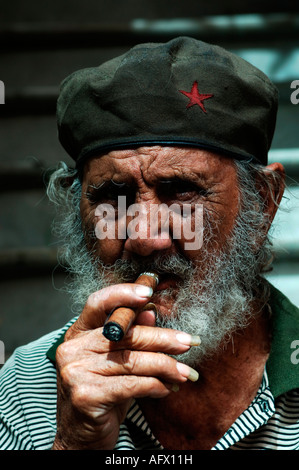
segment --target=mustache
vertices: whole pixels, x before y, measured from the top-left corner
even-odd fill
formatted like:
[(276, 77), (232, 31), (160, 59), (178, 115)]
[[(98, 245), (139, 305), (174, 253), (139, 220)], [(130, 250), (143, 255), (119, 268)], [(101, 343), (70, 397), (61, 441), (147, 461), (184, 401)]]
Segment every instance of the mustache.
[(152, 255), (147, 257), (143, 257), (133, 254), (131, 255), (129, 259), (118, 259), (109, 269), (118, 277), (118, 281), (127, 282), (135, 282), (136, 278), (143, 272), (149, 271), (154, 272), (161, 277), (168, 275), (175, 275), (177, 279), (182, 281), (193, 272), (194, 267), (192, 262), (180, 254), (163, 254)]

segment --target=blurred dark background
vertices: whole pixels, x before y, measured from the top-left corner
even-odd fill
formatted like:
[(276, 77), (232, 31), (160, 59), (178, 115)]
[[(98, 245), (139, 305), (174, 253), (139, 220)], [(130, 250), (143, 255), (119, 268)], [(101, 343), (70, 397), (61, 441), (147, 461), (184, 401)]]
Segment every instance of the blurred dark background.
[(269, 161), (279, 160), (285, 164), (291, 194), (284, 199), (283, 206), (289, 210), (277, 216), (278, 227), (273, 234), (277, 256), (270, 279), (299, 306), (299, 106), (291, 102), (292, 82), (299, 79), (299, 1), (270, 2), (250, 0), (241, 1), (231, 0), (171, 0), (126, 0), (86, 0), (82, 2), (67, 0), (38, 1), (32, 0), (0, 1), (0, 79), (5, 83), (5, 104), (0, 106), (0, 338), (4, 343), (7, 356), (17, 347), (63, 325), (72, 315), (68, 297), (60, 290), (65, 281), (65, 274), (56, 264), (57, 241), (50, 231), (54, 213), (45, 196), (45, 170), (53, 167), (61, 160), (72, 163), (57, 141), (55, 115), (55, 106), (60, 82), (70, 73), (80, 68), (98, 65), (102, 62), (122, 53), (135, 44), (147, 41), (164, 41), (179, 35), (187, 35), (220, 45), (238, 54), (263, 70), (278, 86), (280, 94), (280, 107), (276, 132)]

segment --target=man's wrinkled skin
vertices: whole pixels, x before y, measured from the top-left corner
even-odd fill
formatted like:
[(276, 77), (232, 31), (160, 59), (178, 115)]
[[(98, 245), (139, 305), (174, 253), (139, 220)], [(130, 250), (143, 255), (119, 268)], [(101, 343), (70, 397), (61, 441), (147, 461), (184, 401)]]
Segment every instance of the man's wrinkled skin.
[[(142, 307), (150, 299), (133, 284), (121, 284), (104, 288), (90, 296), (80, 317), (68, 331), (64, 342), (57, 351), (58, 400), (57, 433), (53, 449), (113, 449), (118, 437), (119, 427), (125, 417), (133, 398), (137, 399), (154, 434), (166, 449), (210, 449), (251, 402), (257, 392), (270, 349), (270, 333), (267, 317), (262, 311), (243, 332), (236, 334), (221, 354), (198, 365), (199, 379), (195, 382), (188, 380), (190, 368), (169, 356), (188, 351), (191, 339), (187, 333), (178, 336), (179, 332), (155, 327), (155, 317), (152, 311), (141, 313), (136, 324), (131, 328), (127, 337), (118, 343), (110, 343), (102, 334), (102, 327), (109, 312), (118, 306)], [(95, 209), (100, 202), (114, 203), (108, 191), (104, 201), (88, 197), (91, 187), (99, 186), (106, 180), (126, 184), (133, 202), (142, 203), (148, 208), (150, 204), (195, 203), (202, 204), (213, 217), (217, 231), (210, 245), (210, 250), (221, 250), (232, 230), (240, 206), (236, 170), (232, 160), (209, 152), (189, 148), (155, 147), (115, 151), (86, 162), (84, 170), (81, 209), (82, 220), (87, 234), (96, 226)], [(166, 237), (152, 239), (96, 240), (96, 254), (108, 265), (120, 258), (127, 259), (134, 254), (150, 257), (165, 253), (182, 253), (187, 259), (200, 263), (201, 251), (184, 251), (184, 239), (173, 240), (170, 233)], [(173, 303), (170, 298), (166, 303), (155, 302), (162, 315), (168, 315)], [(266, 207), (272, 222), (277, 207), (269, 196)], [(278, 162), (268, 167), (282, 174), (284, 169)], [(163, 182), (175, 179), (175, 183), (164, 189)], [(146, 234), (149, 228), (144, 222), (139, 229)], [(283, 188), (278, 188), (277, 201), (282, 197)], [(95, 240), (87, 240), (87, 245), (93, 249)], [(162, 288), (176, 281), (168, 278)], [(177, 180), (185, 180), (184, 185), (177, 184)]]

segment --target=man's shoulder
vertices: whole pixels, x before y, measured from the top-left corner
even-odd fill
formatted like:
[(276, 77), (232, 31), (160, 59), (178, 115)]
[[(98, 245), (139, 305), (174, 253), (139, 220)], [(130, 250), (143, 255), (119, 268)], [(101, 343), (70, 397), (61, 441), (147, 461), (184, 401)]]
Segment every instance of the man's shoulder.
[[(23, 396), (36, 396), (44, 391), (43, 387), (39, 387), (40, 383), (48, 384), (49, 387), (56, 388), (56, 372), (54, 363), (48, 355), (48, 350), (62, 338), (67, 330), (75, 320), (74, 318), (62, 327), (47, 334), (27, 344), (17, 347), (11, 356), (7, 360), (0, 371), (0, 384), (2, 399), (10, 400), (13, 394), (18, 401), (22, 401)], [(0, 409), (3, 405), (3, 401), (0, 400)]]
[(3, 366), (0, 372), (0, 449), (49, 449), (55, 436), (56, 428), (56, 404), (57, 400), (56, 389), (56, 373), (55, 366), (47, 354), (52, 345), (64, 336), (65, 331), (71, 326), (73, 319), (61, 328), (45, 335), (36, 340), (17, 348)]
[(73, 318), (62, 327), (58, 329), (46, 334), (39, 338), (31, 342), (16, 348), (11, 357), (6, 362), (1, 370), (1, 377), (7, 369), (11, 369), (13, 367), (17, 367), (19, 371), (19, 366), (21, 366), (22, 370), (29, 369), (31, 370), (37, 367), (38, 364), (42, 362), (49, 362), (49, 358), (47, 354), (51, 347), (58, 342), (60, 338), (63, 338), (65, 333), (69, 327), (73, 324), (76, 319), (77, 318)]
[(283, 293), (271, 285), (271, 290), (270, 305), (272, 313), (272, 342), (270, 354), (267, 364), (267, 369), (271, 391), (275, 397), (294, 389), (299, 388), (299, 364), (292, 359), (294, 356), (294, 345), (299, 345), (299, 308), (292, 303)]
[(299, 318), (299, 306), (297, 306), (283, 293), (277, 288), (275, 287), (270, 283), (269, 282), (270, 290), (270, 304), (272, 308), (272, 309), (276, 310), (277, 308), (282, 309), (286, 312), (288, 316), (291, 315), (295, 315), (295, 317)]

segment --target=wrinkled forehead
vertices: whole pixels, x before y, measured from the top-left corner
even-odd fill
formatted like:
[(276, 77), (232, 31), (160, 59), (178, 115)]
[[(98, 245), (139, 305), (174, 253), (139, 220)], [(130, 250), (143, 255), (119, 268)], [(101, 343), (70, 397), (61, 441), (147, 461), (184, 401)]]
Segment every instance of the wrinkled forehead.
[(233, 159), (209, 151), (193, 148), (168, 147), (154, 146), (152, 147), (142, 147), (135, 149), (117, 150), (91, 158), (85, 164), (83, 168), (83, 180), (103, 180), (112, 179), (116, 182), (119, 181), (140, 178), (146, 179), (149, 183), (153, 183), (157, 180), (178, 177), (178, 178), (191, 179), (198, 177), (205, 178), (207, 181), (212, 180), (222, 180), (226, 178), (230, 175), (236, 175), (236, 170)]

